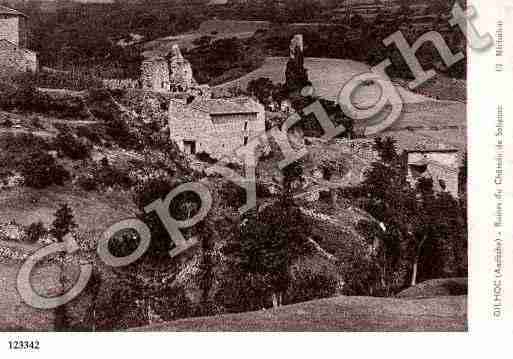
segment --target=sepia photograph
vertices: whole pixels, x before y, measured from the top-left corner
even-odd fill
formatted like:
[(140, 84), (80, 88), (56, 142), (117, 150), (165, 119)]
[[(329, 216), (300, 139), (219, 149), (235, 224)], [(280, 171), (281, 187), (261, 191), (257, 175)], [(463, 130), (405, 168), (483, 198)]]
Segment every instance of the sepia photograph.
[[(0, 0), (0, 332), (468, 332), (467, 307), (469, 268), (467, 204), (467, 52), (492, 46), (491, 38), (468, 36), (470, 5), (461, 0)], [(12, 349), (40, 349), (37, 341), (8, 343)]]

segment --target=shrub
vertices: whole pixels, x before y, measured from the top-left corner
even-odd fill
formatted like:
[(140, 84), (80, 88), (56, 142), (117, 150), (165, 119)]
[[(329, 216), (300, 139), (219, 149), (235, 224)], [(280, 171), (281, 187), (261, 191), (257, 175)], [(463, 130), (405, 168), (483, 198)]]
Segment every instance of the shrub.
[(101, 144), (102, 142), (102, 138), (104, 134), (102, 132), (98, 127), (80, 126), (76, 128), (78, 137), (82, 137), (87, 139), (90, 141), (95, 144)]
[(98, 183), (96, 179), (93, 176), (89, 175), (83, 175), (78, 178), (77, 183), (82, 189), (89, 192), (92, 191), (96, 190), (98, 187)]
[(13, 126), (14, 124), (10, 119), (6, 119), (2, 124), (3, 127), (9, 128)]
[(58, 165), (53, 157), (47, 153), (33, 153), (21, 166), (20, 172), (24, 178), (24, 182), (26, 186), (42, 189), (54, 184), (61, 185), (70, 178), (70, 174), (60, 165)]
[(39, 153), (46, 152), (53, 149), (52, 145), (43, 138), (34, 135), (30, 133), (24, 133), (18, 134), (8, 133), (3, 135), (0, 142), (0, 167), (7, 169), (20, 171), (20, 167), (24, 165), (33, 153)]
[(36, 87), (33, 82), (29, 79), (25, 79), (19, 82), (17, 89), (12, 100), (12, 106), (25, 110), (29, 110), (33, 109), (36, 103), (37, 95), (37, 91)]
[(205, 162), (211, 164), (215, 164), (219, 161), (210, 156), (208, 153), (204, 152), (201, 152), (196, 155), (196, 156), (200, 161)]
[(100, 163), (96, 163), (91, 170), (90, 174), (80, 176), (76, 183), (82, 188), (87, 191), (93, 191), (97, 189), (101, 186), (110, 187), (119, 186), (122, 188), (130, 188), (133, 184), (128, 172), (110, 165), (107, 159), (105, 157)]
[(96, 170), (94, 176), (97, 182), (102, 184), (108, 187), (112, 187), (117, 185), (123, 188), (128, 188), (133, 184), (127, 172), (110, 165), (107, 159), (105, 157), (101, 162), (100, 166)]
[(47, 229), (41, 221), (38, 222), (34, 223), (33, 223), (28, 226), (26, 232), (26, 238), (27, 242), (32, 243), (36, 243), (48, 233)]
[(44, 127), (39, 118), (37, 117), (33, 117), (30, 121), (31, 125), (36, 128), (39, 129), (43, 129)]
[(114, 118), (106, 122), (106, 133), (115, 140), (118, 145), (124, 148), (137, 148), (140, 144), (139, 140), (136, 135), (136, 134), (131, 131), (129, 126), (126, 121), (120, 118)]
[(331, 297), (336, 294), (338, 283), (336, 276), (332, 274), (327, 270), (324, 272), (317, 272), (307, 269), (299, 270), (294, 273), (294, 278), (290, 287), (287, 293), (287, 303), (291, 304), (313, 300)]
[(89, 158), (92, 150), (92, 146), (90, 142), (86, 139), (82, 138), (78, 138), (70, 131), (60, 131), (55, 140), (55, 145), (59, 152), (68, 157), (75, 160), (79, 160)]

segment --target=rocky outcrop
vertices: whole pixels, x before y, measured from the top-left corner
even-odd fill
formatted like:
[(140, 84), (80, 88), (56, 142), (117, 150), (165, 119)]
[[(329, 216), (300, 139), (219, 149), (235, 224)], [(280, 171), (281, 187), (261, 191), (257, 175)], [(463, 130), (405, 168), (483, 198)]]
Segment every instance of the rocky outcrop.
[(303, 36), (298, 34), (293, 37), (291, 41), (290, 48), (290, 58), (287, 64), (286, 69), (286, 85), (288, 90), (291, 94), (299, 92), (304, 87), (311, 84), (309, 81), (307, 71), (304, 66), (304, 58), (303, 51), (304, 49)]

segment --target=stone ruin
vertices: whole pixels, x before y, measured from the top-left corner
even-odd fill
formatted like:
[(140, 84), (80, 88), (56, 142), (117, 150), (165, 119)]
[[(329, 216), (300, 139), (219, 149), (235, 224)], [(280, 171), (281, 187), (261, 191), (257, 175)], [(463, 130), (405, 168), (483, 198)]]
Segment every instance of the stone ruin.
[(191, 64), (188, 60), (184, 58), (179, 47), (176, 43), (169, 54), (165, 56), (158, 56), (146, 59), (142, 62), (141, 69), (141, 85), (143, 89), (161, 92), (168, 92), (178, 94), (185, 94), (204, 97), (210, 97), (210, 88), (206, 85), (199, 85), (194, 78)]
[(198, 85), (194, 78), (193, 75), (192, 67), (189, 61), (184, 58), (180, 50), (179, 46), (175, 44), (172, 48), (171, 55), (169, 62), (169, 72), (170, 80), (171, 92), (185, 92), (190, 88)]
[(303, 35), (297, 34), (292, 38), (290, 46), (290, 57), (286, 67), (286, 86), (290, 94), (297, 94), (306, 86), (311, 85), (309, 80), (307, 71), (304, 66), (304, 53), (303, 55), (304, 48)]
[(141, 67), (141, 84), (142, 88), (155, 91), (162, 91), (169, 92), (170, 88), (170, 82), (169, 67), (167, 61), (164, 57), (159, 56), (143, 60)]

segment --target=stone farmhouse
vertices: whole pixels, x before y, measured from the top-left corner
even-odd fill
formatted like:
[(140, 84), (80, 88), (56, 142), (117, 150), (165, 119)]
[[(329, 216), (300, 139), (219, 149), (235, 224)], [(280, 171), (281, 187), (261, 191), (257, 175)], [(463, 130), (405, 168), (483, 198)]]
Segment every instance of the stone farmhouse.
[(189, 154), (205, 153), (214, 158), (220, 158), (231, 153), (238, 148), (246, 145), (251, 138), (265, 131), (265, 111), (264, 106), (250, 98), (242, 97), (230, 99), (209, 99), (201, 98), (193, 100), (192, 98), (186, 101), (175, 99), (171, 100), (169, 112), (169, 124), (170, 136), (178, 145), (181, 150)]
[[(458, 198), (460, 191), (460, 169), (462, 161), (462, 151), (454, 146), (413, 133), (398, 131), (384, 134), (397, 141), (396, 146), (398, 153), (403, 157), (406, 173), (406, 179), (414, 187), (420, 178), (428, 178), (432, 179), (435, 192), (449, 192), (453, 197)], [(374, 138), (363, 138), (352, 140), (337, 140), (336, 142), (342, 146), (342, 152), (346, 153), (350, 153), (369, 163), (380, 160), (377, 152), (373, 150)]]
[(20, 12), (0, 5), (0, 78), (10, 77), (14, 74), (27, 71), (36, 71), (38, 66), (36, 53), (26, 49), (28, 40), (27, 23), (27, 16)]
[(421, 177), (433, 179), (434, 190), (440, 192), (444, 191), (448, 192), (457, 198), (459, 194), (459, 170), (458, 149), (431, 149), (429, 150), (407, 150), (405, 153), (407, 164), (407, 180), (414, 185)]

